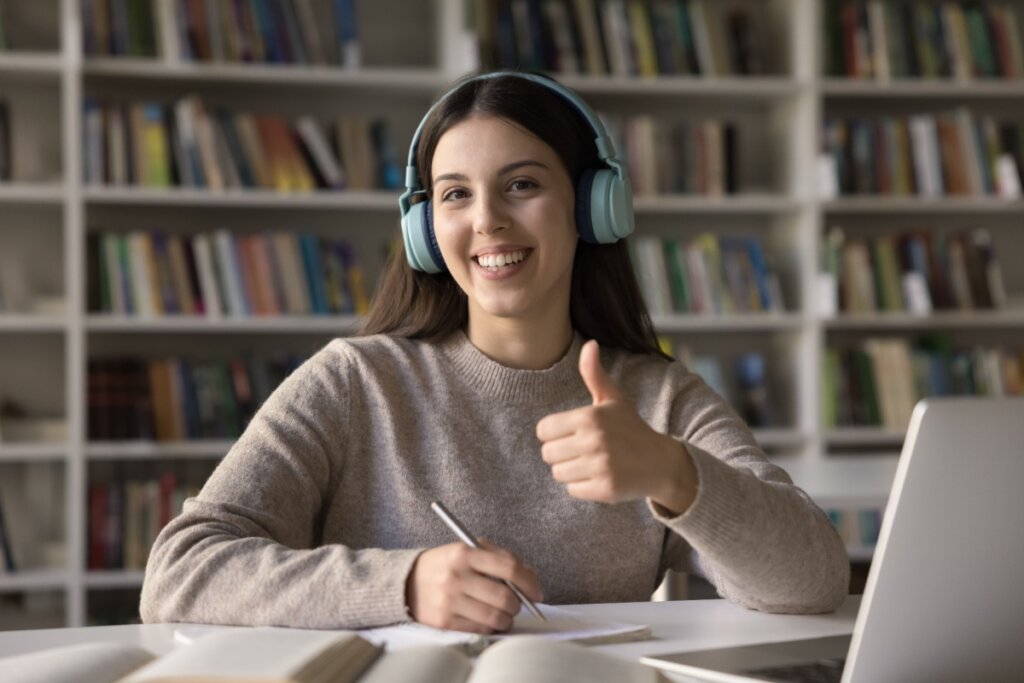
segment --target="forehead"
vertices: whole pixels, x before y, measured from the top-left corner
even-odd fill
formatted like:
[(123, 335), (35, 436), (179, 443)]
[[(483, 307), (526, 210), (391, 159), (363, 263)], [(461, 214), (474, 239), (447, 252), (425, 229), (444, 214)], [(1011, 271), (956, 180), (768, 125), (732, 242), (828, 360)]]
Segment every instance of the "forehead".
[(431, 167), (434, 176), (446, 173), (467, 170), (463, 167), (485, 167), (493, 165), (502, 165), (507, 162), (529, 157), (541, 161), (555, 163), (559, 161), (556, 152), (540, 138), (513, 122), (495, 116), (474, 115), (452, 126), (440, 137), (434, 151)]

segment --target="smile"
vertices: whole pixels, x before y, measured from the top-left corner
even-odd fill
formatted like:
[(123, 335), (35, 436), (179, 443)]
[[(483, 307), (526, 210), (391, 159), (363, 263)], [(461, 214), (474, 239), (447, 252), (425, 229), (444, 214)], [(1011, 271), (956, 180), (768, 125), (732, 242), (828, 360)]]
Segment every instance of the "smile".
[(495, 270), (499, 268), (514, 265), (524, 260), (528, 255), (530, 250), (521, 250), (500, 254), (491, 254), (474, 257), (474, 260), (481, 266), (485, 268)]
[(512, 276), (521, 270), (532, 253), (533, 249), (525, 249), (501, 254), (490, 254), (473, 257), (472, 261), (476, 264), (476, 269), (489, 279), (498, 279)]

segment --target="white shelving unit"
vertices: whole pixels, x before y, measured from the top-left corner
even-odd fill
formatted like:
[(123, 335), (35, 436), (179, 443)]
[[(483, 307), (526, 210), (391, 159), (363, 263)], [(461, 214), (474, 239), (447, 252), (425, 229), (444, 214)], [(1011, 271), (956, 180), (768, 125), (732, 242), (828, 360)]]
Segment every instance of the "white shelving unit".
[[(60, 604), (53, 626), (87, 624), (93, 594), (140, 587), (141, 572), (87, 572), (87, 492), (91, 469), (117, 463), (146, 468), (171, 460), (213, 463), (228, 450), (230, 442), (146, 443), (89, 443), (86, 438), (86, 361), (95, 356), (135, 353), (143, 357), (253, 347), (311, 351), (333, 336), (353, 333), (360, 321), (353, 317), (201, 320), (123, 318), (86, 312), (86, 232), (93, 230), (161, 229), (182, 234), (222, 227), (244, 231), (286, 227), (345, 237), (354, 243), (372, 284), (381, 270), (384, 246), (397, 229), (397, 192), (366, 192), (287, 194), (253, 191), (219, 193), (83, 186), (80, 111), (84, 96), (170, 99), (195, 91), (214, 103), (286, 113), (382, 113), (388, 117), (402, 161), (415, 125), (432, 100), (465, 69), (462, 0), (405, 3), (398, 14), (386, 3), (358, 2), (367, 67), (356, 69), (170, 63), (162, 60), (84, 58), (77, 0), (43, 0), (8, 4), (9, 11), (27, 11), (28, 49), (0, 55), (0, 99), (9, 102), (14, 128), (14, 181), (0, 186), (0, 253), (16, 254), (34, 293), (64, 299), (64, 313), (0, 313), (0, 398), (12, 397), (38, 415), (59, 415), (66, 420), (68, 439), (51, 444), (0, 443), (0, 493), (9, 521), (27, 524), (33, 538), (63, 547), (63, 561), (53, 567), (41, 553), (15, 575), (0, 575), (0, 594), (46, 593)], [(884, 505), (903, 435), (875, 429), (823, 430), (820, 371), (823, 349), (833, 339), (950, 329), (971, 339), (1024, 341), (1024, 313), (1016, 312), (822, 318), (814, 299), (822, 231), (836, 220), (851, 231), (929, 223), (951, 227), (975, 220), (998, 230), (1002, 259), (1020, 253), (1024, 200), (846, 198), (824, 201), (816, 196), (819, 123), (827, 112), (931, 111), (957, 101), (1005, 112), (1024, 103), (1024, 83), (851, 83), (821, 77), (819, 0), (765, 0), (774, 75), (754, 78), (671, 78), (561, 77), (602, 111), (617, 114), (641, 112), (680, 118), (729, 117), (740, 125), (743, 193), (720, 198), (681, 196), (634, 198), (639, 234), (691, 236), (701, 231), (757, 235), (777, 258), (786, 297), (787, 313), (724, 317), (672, 316), (655, 319), (659, 331), (699, 352), (732, 353), (755, 349), (767, 354), (777, 427), (756, 432), (761, 444), (824, 506)], [(62, 502), (13, 496), (25, 477), (38, 489), (59, 481)], [(1007, 274), (1010, 291), (1024, 291), (1020, 274)], [(24, 626), (8, 619), (0, 603), (0, 629)], [(870, 551), (851, 547), (851, 558), (867, 560)]]

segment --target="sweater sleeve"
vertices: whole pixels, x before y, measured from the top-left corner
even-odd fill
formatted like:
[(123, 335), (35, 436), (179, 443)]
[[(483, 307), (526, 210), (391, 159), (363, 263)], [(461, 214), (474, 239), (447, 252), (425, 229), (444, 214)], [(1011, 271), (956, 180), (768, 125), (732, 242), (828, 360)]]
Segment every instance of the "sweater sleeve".
[(149, 555), (139, 609), (144, 622), (185, 622), (248, 625), (272, 625), (309, 628), (357, 628), (405, 621), (405, 580), (421, 550), (352, 549), (338, 544), (319, 545), (319, 522), (342, 458), (334, 452), (347, 441), (349, 429), (346, 364), (337, 346), (328, 346), (291, 374), (267, 400), (196, 497), (185, 502), (184, 511), (162, 530)]
[(698, 474), (698, 494), (688, 510), (675, 518), (666, 509), (648, 500), (651, 513), (671, 530), (683, 537), (696, 553), (696, 565), (723, 597), (756, 610), (784, 613), (815, 613), (833, 611), (843, 602), (848, 591), (850, 569), (845, 547), (825, 513), (800, 489), (794, 485), (786, 472), (768, 460), (742, 419), (696, 375), (687, 373), (672, 408), (672, 435), (682, 443), (692, 458)]

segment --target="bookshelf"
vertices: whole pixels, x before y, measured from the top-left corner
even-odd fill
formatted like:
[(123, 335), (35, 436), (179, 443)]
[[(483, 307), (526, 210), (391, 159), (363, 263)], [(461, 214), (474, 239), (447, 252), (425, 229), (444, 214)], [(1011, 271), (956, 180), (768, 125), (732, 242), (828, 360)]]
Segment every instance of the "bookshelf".
[[(288, 115), (380, 114), (387, 118), (401, 161), (419, 117), (446, 85), (469, 67), (474, 42), (466, 26), (463, 0), (405, 3), (400, 14), (386, 3), (356, 1), (363, 58), (359, 68), (195, 62), (159, 57), (85, 56), (79, 0), (45, 0), (34, 3), (6, 3), (9, 27), (20, 37), (0, 53), (0, 92), (15, 128), (12, 178), (0, 184), (0, 274), (16, 272), (27, 285), (21, 310), (0, 312), (0, 399), (12, 399), (33, 417), (49, 419), (49, 437), (22, 442), (0, 437), (0, 498), (18, 548), (40, 541), (16, 573), (0, 573), (0, 628), (81, 625), (117, 618), (142, 583), (139, 570), (88, 570), (90, 483), (156, 475), (167, 468), (186, 473), (213, 467), (231, 440), (93, 442), (88, 439), (88, 360), (129, 356), (154, 360), (180, 354), (220, 357), (236, 351), (310, 353), (333, 336), (353, 333), (360, 321), (351, 315), (225, 318), (139, 317), (94, 313), (86, 308), (87, 236), (100, 231), (158, 230), (182, 237), (223, 228), (255, 233), (285, 229), (352, 240), (371, 286), (381, 271), (386, 245), (397, 229), (397, 190), (282, 192), (250, 189), (148, 188), (84, 183), (82, 107), (87, 97), (172, 102), (193, 93), (214, 105)], [(822, 506), (841, 511), (883, 507), (903, 431), (867, 426), (824, 427), (823, 363), (827, 349), (876, 337), (909, 339), (941, 332), (964, 344), (1024, 347), (1024, 312), (1020, 309), (854, 314), (822, 312), (818, 295), (825, 231), (839, 223), (849, 236), (871, 236), (916, 228), (945, 233), (975, 224), (992, 232), (1010, 295), (1024, 293), (1024, 274), (1009, 268), (1023, 247), (1024, 200), (986, 197), (819, 196), (819, 133), (826, 117), (943, 112), (963, 103), (979, 112), (1021, 119), (1024, 80), (932, 79), (855, 80), (824, 75), (822, 28), (826, 0), (737, 0), (756, 16), (763, 60), (759, 76), (684, 76), (566, 75), (559, 78), (613, 118), (643, 113), (668, 121), (728, 118), (738, 125), (740, 192), (728, 195), (651, 195), (635, 197), (638, 236), (689, 239), (699, 234), (756, 236), (773, 256), (786, 303), (784, 312), (713, 315), (669, 314), (655, 317), (656, 327), (679, 348), (722, 358), (726, 380), (735, 381), (728, 359), (751, 350), (764, 355), (776, 422), (755, 432), (760, 442)], [(869, 561), (870, 546), (851, 541), (851, 560)]]

